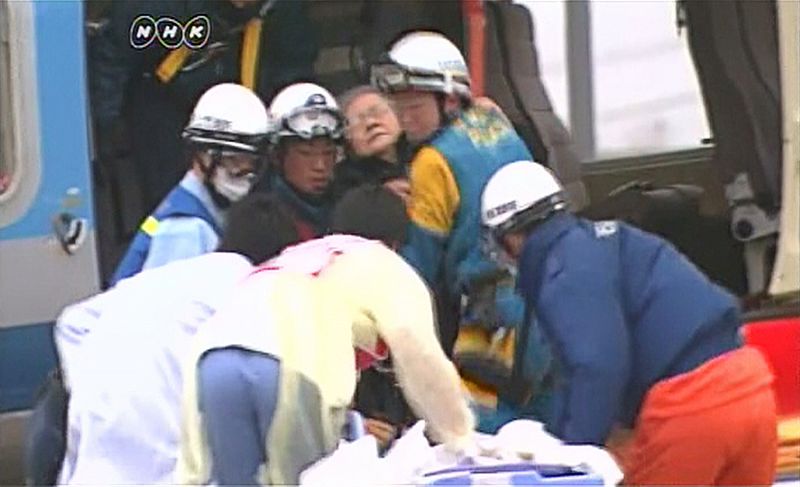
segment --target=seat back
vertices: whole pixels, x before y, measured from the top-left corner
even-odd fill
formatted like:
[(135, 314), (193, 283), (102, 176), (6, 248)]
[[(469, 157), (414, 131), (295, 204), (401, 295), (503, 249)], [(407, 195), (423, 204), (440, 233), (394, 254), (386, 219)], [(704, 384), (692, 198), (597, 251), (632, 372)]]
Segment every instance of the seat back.
[(574, 209), (582, 209), (588, 202), (588, 196), (582, 178), (581, 163), (574, 149), (570, 136), (563, 123), (554, 112), (546, 88), (541, 79), (534, 33), (534, 20), (526, 7), (506, 0), (486, 2), (486, 94), (497, 102), (513, 123), (518, 133), (525, 141), (537, 161), (551, 168), (557, 175), (564, 185)]

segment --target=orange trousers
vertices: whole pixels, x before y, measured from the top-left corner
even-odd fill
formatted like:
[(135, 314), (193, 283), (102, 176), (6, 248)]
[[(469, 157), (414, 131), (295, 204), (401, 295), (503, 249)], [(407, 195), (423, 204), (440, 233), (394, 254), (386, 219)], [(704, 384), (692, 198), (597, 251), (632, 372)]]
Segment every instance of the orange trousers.
[(657, 383), (646, 395), (632, 438), (619, 459), (628, 485), (770, 485), (774, 481), (777, 455), (776, 406), (772, 385), (773, 375), (763, 356), (754, 348), (744, 347), (711, 360), (692, 371)]

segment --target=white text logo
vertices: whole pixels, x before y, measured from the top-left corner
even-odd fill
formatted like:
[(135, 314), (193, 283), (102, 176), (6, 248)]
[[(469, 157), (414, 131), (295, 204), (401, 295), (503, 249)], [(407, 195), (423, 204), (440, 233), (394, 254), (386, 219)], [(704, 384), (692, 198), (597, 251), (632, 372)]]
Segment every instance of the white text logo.
[(196, 15), (184, 25), (172, 17), (161, 17), (156, 19), (148, 15), (141, 15), (132, 22), (130, 29), (130, 45), (136, 49), (143, 49), (149, 46), (157, 39), (166, 49), (176, 49), (183, 45), (191, 49), (201, 49), (206, 45), (210, 37), (211, 26), (209, 18), (204, 15)]

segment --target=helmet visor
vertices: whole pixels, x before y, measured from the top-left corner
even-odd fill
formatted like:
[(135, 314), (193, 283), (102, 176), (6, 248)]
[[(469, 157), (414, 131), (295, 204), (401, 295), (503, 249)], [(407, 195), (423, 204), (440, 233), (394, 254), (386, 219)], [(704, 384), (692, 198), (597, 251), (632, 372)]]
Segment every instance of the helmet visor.
[(313, 107), (305, 107), (294, 112), (284, 119), (283, 127), (285, 131), (304, 139), (310, 139), (316, 137), (328, 137), (334, 139), (340, 138), (343, 134), (344, 126), (343, 120), (340, 114), (336, 111), (329, 108)]
[(383, 92), (394, 92), (411, 90), (413, 89), (425, 91), (443, 91), (444, 85), (444, 79), (441, 74), (430, 72), (412, 71), (393, 63), (388, 63), (384, 64), (376, 64), (371, 67), (371, 84)]

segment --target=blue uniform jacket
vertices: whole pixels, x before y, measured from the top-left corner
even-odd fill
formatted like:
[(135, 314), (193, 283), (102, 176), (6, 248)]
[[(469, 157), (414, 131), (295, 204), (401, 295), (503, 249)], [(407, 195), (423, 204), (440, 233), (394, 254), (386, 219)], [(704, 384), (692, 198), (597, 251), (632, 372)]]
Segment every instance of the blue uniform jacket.
[(709, 359), (739, 346), (738, 328), (741, 322), (738, 307), (734, 297), (713, 283), (668, 242), (624, 224), (615, 222), (590, 222), (565, 213), (556, 215), (536, 229), (527, 240), (520, 258), (518, 286), (529, 308), (533, 309), (549, 342), (560, 371), (560, 380), (556, 387), (548, 429), (567, 442), (602, 444), (616, 421), (632, 426), (645, 394), (655, 382), (691, 370)]
[(150, 216), (143, 222), (115, 271), (109, 284), (113, 286), (120, 280), (135, 275), (144, 269), (156, 267), (178, 260), (204, 254), (213, 251), (217, 246), (224, 221), (224, 214), (214, 203), (208, 191), (198, 177), (189, 171), (164, 199)]

